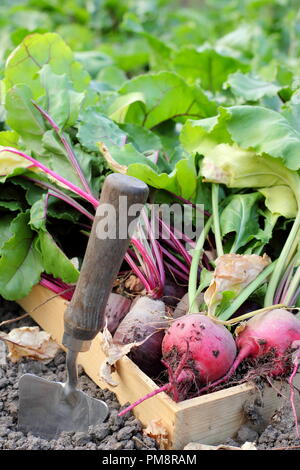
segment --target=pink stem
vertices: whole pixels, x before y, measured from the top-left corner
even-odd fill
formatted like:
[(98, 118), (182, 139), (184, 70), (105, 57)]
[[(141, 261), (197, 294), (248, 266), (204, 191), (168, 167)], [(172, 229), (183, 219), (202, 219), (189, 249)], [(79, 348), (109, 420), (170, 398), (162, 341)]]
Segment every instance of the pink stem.
[[(160, 278), (161, 284), (163, 287), (165, 283), (165, 269), (164, 271), (163, 261), (159, 244), (158, 243), (154, 237), (153, 234), (152, 230), (150, 226), (149, 221), (144, 212), (143, 210), (143, 215), (148, 228), (148, 233), (150, 238), (151, 244), (153, 248), (157, 263), (160, 274)], [(151, 223), (155, 223), (155, 221), (153, 215), (153, 208), (151, 208)]]
[(180, 231), (175, 227), (173, 227), (174, 234), (175, 234), (178, 239), (182, 239), (183, 240), (187, 243), (193, 248), (196, 246), (196, 242), (195, 242), (190, 238), (186, 235)]
[(41, 285), (45, 287), (55, 293), (58, 294), (65, 299), (69, 301), (71, 300), (73, 294), (74, 288), (75, 287), (71, 286), (65, 289), (59, 286), (58, 286), (53, 282), (43, 277), (42, 277), (39, 283)]
[(252, 349), (252, 345), (248, 344), (240, 350), (235, 360), (232, 365), (228, 371), (224, 376), (217, 380), (200, 389), (199, 391), (199, 395), (220, 384), (225, 382), (233, 375), (240, 364), (246, 357), (248, 357)]
[(94, 220), (94, 216), (91, 214), (83, 207), (71, 198), (70, 198), (62, 193), (58, 193), (57, 191), (50, 190), (49, 192), (49, 196), (52, 196), (65, 202), (78, 211), (93, 221)]
[[(178, 251), (182, 256), (185, 260), (188, 265), (192, 264), (191, 263), (192, 258), (179, 241), (175, 236), (171, 229), (160, 219), (159, 220), (162, 230), (162, 235), (164, 231), (168, 234), (174, 245)], [(168, 238), (166, 240), (168, 243)]]
[(37, 160), (30, 156), (14, 148), (10, 147), (5, 147), (0, 150), (0, 152), (10, 152), (14, 154), (18, 155), (30, 161), (37, 167), (44, 171), (46, 173), (50, 175), (58, 181), (62, 183), (66, 186), (73, 192), (79, 195), (83, 198), (89, 201), (94, 207), (98, 207), (99, 201), (95, 198), (61, 176), (47, 167)]
[(120, 412), (119, 411), (118, 416), (122, 416), (129, 412), (130, 411), (143, 402), (152, 397), (162, 392), (167, 391), (170, 389), (171, 385), (169, 383), (151, 392), (138, 400)]
[(137, 257), (134, 252), (130, 249), (128, 249), (124, 259), (125, 259), (131, 268), (132, 270), (140, 280), (144, 286), (147, 291), (148, 294), (153, 298), (160, 298), (162, 295), (161, 288), (157, 286), (156, 281), (152, 278), (148, 280), (132, 259), (134, 256), (137, 260)]
[(180, 271), (172, 265), (165, 261), (164, 262), (165, 265), (172, 274), (180, 279), (185, 282), (188, 282), (189, 277)]
[(155, 286), (157, 283), (157, 279), (160, 287), (161, 287), (160, 279), (158, 271), (156, 266), (140, 241), (134, 237), (132, 237), (131, 242), (136, 248), (140, 253), (146, 262), (146, 266), (144, 268), (145, 271), (147, 265), (148, 276), (151, 279)]
[(177, 257), (173, 255), (167, 250), (163, 247), (162, 246), (160, 247), (163, 253), (172, 261), (176, 264), (178, 268), (182, 269), (183, 271), (187, 273), (187, 275), (189, 274), (189, 270), (183, 263), (179, 261)]
[(69, 158), (70, 162), (77, 174), (81, 182), (87, 193), (88, 193), (92, 196), (92, 192), (80, 166), (74, 153), (68, 142), (64, 136), (61, 132), (59, 127), (50, 115), (44, 110), (36, 103), (32, 101), (34, 105), (46, 120), (47, 120), (58, 136), (66, 151)]
[(294, 401), (294, 397), (295, 395), (293, 381), (295, 375), (296, 375), (299, 365), (299, 360), (300, 352), (298, 351), (296, 357), (294, 361), (294, 367), (291, 376), (289, 377), (290, 393), (290, 401), (294, 418), (297, 438), (299, 438), (299, 434), (298, 419)]
[(65, 194), (65, 193), (54, 186), (44, 181), (40, 180), (27, 176), (22, 175), (23, 178), (32, 182), (40, 187), (48, 189), (53, 192), (51, 195), (60, 199), (67, 203), (83, 214), (87, 216), (89, 219), (94, 220), (94, 216), (89, 212), (80, 204), (71, 197)]

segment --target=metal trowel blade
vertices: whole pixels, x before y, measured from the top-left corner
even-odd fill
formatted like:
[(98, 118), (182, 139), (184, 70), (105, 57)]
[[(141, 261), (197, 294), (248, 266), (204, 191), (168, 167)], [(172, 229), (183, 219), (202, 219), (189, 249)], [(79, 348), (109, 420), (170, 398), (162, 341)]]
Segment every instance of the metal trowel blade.
[(80, 390), (76, 390), (72, 398), (72, 405), (66, 398), (64, 391), (64, 384), (59, 382), (52, 382), (32, 374), (24, 374), (19, 381), (19, 404), (18, 427), (20, 431), (29, 432), (42, 438), (50, 440), (57, 437), (63, 431), (87, 431), (89, 426), (102, 423), (106, 418), (109, 412), (107, 405), (103, 401), (92, 398), (87, 395)]

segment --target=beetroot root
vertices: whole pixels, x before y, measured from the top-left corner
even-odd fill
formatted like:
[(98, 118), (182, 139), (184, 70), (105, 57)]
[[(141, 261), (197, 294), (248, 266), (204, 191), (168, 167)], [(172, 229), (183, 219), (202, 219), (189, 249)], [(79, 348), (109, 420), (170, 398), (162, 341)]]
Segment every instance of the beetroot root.
[(256, 315), (247, 321), (246, 325), (238, 328), (236, 342), (239, 352), (234, 362), (226, 375), (219, 380), (212, 383), (200, 390), (203, 392), (224, 382), (230, 378), (234, 373), (243, 360), (247, 358), (262, 359), (270, 353), (273, 355), (273, 363), (269, 375), (274, 377), (288, 372), (289, 366), (286, 359), (287, 351), (293, 347), (293, 343), (300, 340), (300, 321), (292, 314), (283, 309), (276, 309)]
[(181, 358), (188, 352), (186, 362), (177, 379), (178, 382), (193, 380), (198, 385), (205, 384), (220, 377), (231, 367), (236, 355), (236, 347), (231, 333), (222, 325), (215, 323), (206, 315), (194, 313), (186, 315), (176, 320), (166, 332), (162, 344), (162, 352), (164, 361), (169, 365), (175, 374)]
[(162, 344), (163, 363), (167, 368), (169, 376), (169, 383), (145, 396), (119, 413), (119, 415), (123, 415), (147, 399), (163, 391), (171, 393), (175, 401), (177, 401), (185, 399), (189, 390), (194, 386), (198, 389), (202, 385), (221, 377), (225, 374), (232, 364), (235, 358), (237, 352), (235, 342), (230, 332), (222, 325), (213, 322), (210, 318), (203, 314), (196, 313), (185, 315), (177, 319), (166, 332)]
[(234, 362), (225, 376), (209, 384), (201, 389), (199, 393), (203, 393), (218, 385), (227, 381), (235, 372), (238, 367), (246, 358), (253, 359), (263, 359), (271, 355), (271, 363), (268, 372), (268, 376), (275, 377), (285, 375), (291, 371), (291, 351), (294, 351), (292, 362), (293, 371), (289, 380), (290, 388), (290, 399), (295, 419), (297, 436), (299, 433), (297, 422), (297, 417), (294, 404), (294, 390), (292, 381), (297, 371), (300, 357), (300, 322), (294, 315), (283, 309), (274, 309), (264, 313), (258, 314), (247, 321), (246, 326), (238, 328), (236, 342), (239, 352)]

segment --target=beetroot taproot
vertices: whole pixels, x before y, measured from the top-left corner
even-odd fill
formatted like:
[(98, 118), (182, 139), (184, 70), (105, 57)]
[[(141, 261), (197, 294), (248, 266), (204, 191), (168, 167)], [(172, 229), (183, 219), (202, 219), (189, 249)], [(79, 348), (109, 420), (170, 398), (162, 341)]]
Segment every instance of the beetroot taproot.
[(237, 352), (235, 342), (230, 332), (222, 325), (216, 323), (207, 316), (203, 314), (196, 313), (182, 316), (172, 323), (171, 327), (166, 332), (162, 344), (163, 363), (167, 368), (169, 376), (169, 382), (163, 386), (140, 399), (136, 402), (120, 412), (119, 415), (123, 415), (147, 399), (163, 391), (169, 392), (175, 401), (180, 401), (186, 399), (188, 393), (193, 387), (197, 390), (203, 385), (224, 376), (234, 361)]
[(165, 328), (168, 326), (167, 315), (165, 305), (161, 300), (156, 300), (146, 296), (140, 296), (132, 303), (131, 308), (116, 330), (113, 337), (113, 341), (118, 344), (142, 343), (130, 350), (129, 356), (139, 367), (141, 370), (150, 376), (156, 377), (162, 371), (161, 356), (161, 345), (164, 335)]
[(300, 320), (296, 316), (284, 309), (275, 309), (253, 316), (246, 324), (237, 328), (237, 334), (236, 343), (239, 351), (235, 360), (229, 370), (224, 376), (199, 390), (201, 394), (225, 382), (234, 374), (238, 367), (246, 358), (255, 361), (259, 360), (262, 362), (267, 361), (268, 365), (266, 375), (273, 377), (282, 376), (291, 373), (289, 380), (290, 388), (290, 399), (295, 419), (297, 436), (299, 436), (296, 411), (295, 412), (293, 379), (299, 367), (300, 353)]
[(270, 353), (273, 354), (272, 365), (269, 375), (274, 376), (282, 375), (289, 371), (289, 365), (287, 361), (287, 353), (289, 349), (293, 348), (293, 342), (300, 340), (300, 321), (291, 313), (283, 309), (276, 309), (254, 316), (247, 322), (246, 327), (239, 332), (236, 341), (239, 352), (235, 363), (232, 367), (236, 370), (236, 368), (241, 361), (247, 357), (258, 358), (262, 358)]
[(236, 348), (234, 340), (230, 332), (222, 325), (216, 323), (207, 316), (202, 314), (187, 314), (177, 319), (166, 332), (162, 344), (162, 351), (163, 359), (175, 373), (180, 361), (183, 356), (187, 353), (187, 360), (181, 372), (177, 378), (177, 382), (181, 382), (192, 379), (198, 385), (207, 383), (220, 377), (231, 367), (236, 355)]

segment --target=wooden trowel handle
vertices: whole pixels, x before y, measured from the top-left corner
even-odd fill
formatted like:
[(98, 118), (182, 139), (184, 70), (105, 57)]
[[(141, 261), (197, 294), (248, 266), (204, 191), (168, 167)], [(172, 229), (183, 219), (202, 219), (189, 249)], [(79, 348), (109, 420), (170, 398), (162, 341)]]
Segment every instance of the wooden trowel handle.
[[(117, 275), (130, 242), (129, 236), (132, 232), (132, 228), (137, 221), (140, 211), (148, 196), (148, 188), (146, 184), (136, 178), (120, 174), (112, 174), (106, 177), (102, 190), (100, 201), (93, 224), (79, 278), (72, 300), (65, 312), (64, 321), (65, 334), (63, 340), (63, 344), (71, 349), (80, 351), (88, 349), (89, 343), (104, 326), (104, 314), (109, 295), (112, 289), (113, 283)], [(130, 226), (130, 234), (128, 235), (128, 226)]]

